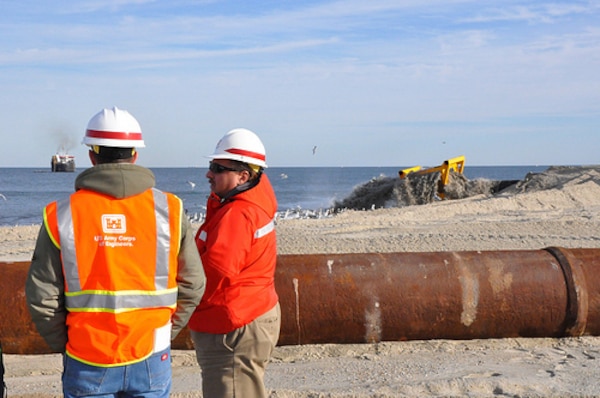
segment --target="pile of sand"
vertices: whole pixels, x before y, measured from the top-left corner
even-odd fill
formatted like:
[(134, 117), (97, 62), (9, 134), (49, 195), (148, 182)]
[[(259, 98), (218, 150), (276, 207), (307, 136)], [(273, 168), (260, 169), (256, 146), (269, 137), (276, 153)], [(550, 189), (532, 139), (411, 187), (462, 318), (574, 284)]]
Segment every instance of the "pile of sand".
[(388, 252), (405, 252), (538, 249), (550, 246), (573, 247), (596, 247), (600, 245), (598, 217), (600, 209), (600, 167), (553, 167), (542, 173), (528, 176), (522, 181), (496, 194), (490, 193), (480, 194), (457, 200), (436, 201), (423, 205), (391, 207), (369, 211), (348, 210), (329, 218), (289, 220), (280, 220), (277, 225), (279, 250), (282, 254)]
[[(339, 345), (331, 344), (278, 347), (267, 371), (266, 383), (272, 397), (349, 397), (446, 396), (489, 397), (493, 396), (562, 397), (600, 396), (600, 337), (575, 338), (518, 338), (460, 341), (440, 340)], [(277, 220), (279, 253), (284, 254), (370, 252), (497, 250), (539, 249), (551, 246), (570, 248), (600, 248), (600, 166), (587, 167), (556, 167), (535, 175), (529, 175), (522, 181), (500, 192), (485, 192), (454, 200), (434, 201), (428, 204), (385, 208), (366, 211), (347, 210), (333, 217), (315, 219)], [(60, 396), (60, 358), (56, 356), (26, 356), (6, 355), (9, 397), (41, 397)], [(0, 260), (30, 259), (39, 226), (0, 228)], [(174, 397), (200, 397), (200, 373), (192, 351), (176, 351), (174, 355)]]

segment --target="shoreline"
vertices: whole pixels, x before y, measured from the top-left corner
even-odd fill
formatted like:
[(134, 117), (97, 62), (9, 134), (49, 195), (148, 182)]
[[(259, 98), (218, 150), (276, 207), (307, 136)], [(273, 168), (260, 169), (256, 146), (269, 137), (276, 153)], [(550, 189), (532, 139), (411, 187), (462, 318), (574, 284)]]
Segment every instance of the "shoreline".
[[(458, 200), (442, 201), (424, 205), (361, 211), (349, 210), (328, 218), (278, 220), (276, 224), (278, 238), (278, 254), (416, 252), (487, 250), (522, 250), (541, 249), (553, 246), (569, 248), (595, 248), (600, 246), (598, 214), (600, 210), (600, 185), (594, 181), (557, 190), (541, 191), (511, 196), (488, 197), (483, 195)], [(0, 261), (30, 261), (40, 225), (22, 226), (0, 226)], [(200, 224), (192, 223), (193, 231), (197, 229)]]

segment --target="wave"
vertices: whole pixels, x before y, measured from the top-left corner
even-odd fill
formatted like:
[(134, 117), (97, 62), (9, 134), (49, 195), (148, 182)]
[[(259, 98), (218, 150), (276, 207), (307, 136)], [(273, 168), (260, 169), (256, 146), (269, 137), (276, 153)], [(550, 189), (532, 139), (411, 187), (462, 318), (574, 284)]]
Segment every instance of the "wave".
[[(347, 197), (334, 203), (330, 208), (312, 209), (293, 208), (277, 212), (275, 220), (322, 218), (332, 217), (341, 212), (348, 210), (366, 211), (381, 208), (403, 207), (428, 204), (442, 200), (457, 200), (479, 195), (515, 195), (527, 192), (555, 189), (561, 189), (565, 186), (593, 181), (600, 185), (600, 166), (552, 166), (540, 173), (528, 173), (523, 180), (493, 180), (482, 178), (470, 180), (460, 173), (451, 172), (449, 182), (444, 186), (441, 182), (441, 173), (437, 172), (426, 174), (411, 173), (404, 179), (382, 176), (376, 177), (364, 183), (357, 185)], [(190, 219), (194, 222), (203, 222), (205, 213), (197, 213)]]

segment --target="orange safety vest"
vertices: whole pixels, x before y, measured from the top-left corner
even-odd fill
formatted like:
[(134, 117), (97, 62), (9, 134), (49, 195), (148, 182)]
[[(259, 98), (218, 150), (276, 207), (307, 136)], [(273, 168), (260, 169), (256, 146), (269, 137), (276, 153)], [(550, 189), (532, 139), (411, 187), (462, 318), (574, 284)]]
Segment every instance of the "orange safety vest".
[(78, 190), (67, 199), (49, 204), (44, 210), (44, 224), (52, 241), (61, 252), (65, 286), (65, 305), (68, 312), (66, 321), (68, 330), (67, 355), (87, 364), (105, 367), (126, 365), (144, 360), (153, 353), (169, 347), (170, 339), (171, 317), (177, 305), (177, 256), (180, 249), (182, 205), (179, 197), (153, 188), (129, 198), (119, 199), (87, 190)]

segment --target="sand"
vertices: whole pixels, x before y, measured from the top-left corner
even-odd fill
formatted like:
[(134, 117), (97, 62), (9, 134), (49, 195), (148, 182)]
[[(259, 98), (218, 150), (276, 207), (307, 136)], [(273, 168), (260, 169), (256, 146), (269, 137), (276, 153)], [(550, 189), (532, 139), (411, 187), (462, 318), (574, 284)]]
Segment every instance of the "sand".
[[(272, 397), (349, 397), (456, 396), (483, 397), (500, 396), (523, 397), (577, 397), (600, 396), (600, 337), (586, 336), (574, 338), (517, 338), (456, 341), (444, 340), (385, 342), (374, 344), (332, 344), (277, 347), (272, 362), (267, 369), (266, 384)], [(363, 211), (347, 210), (333, 217), (310, 219), (277, 220), (279, 254), (389, 252), (405, 252), (540, 249), (551, 246), (570, 248), (600, 248), (600, 166), (551, 168), (545, 173), (529, 176), (518, 184), (496, 194), (484, 193), (461, 199), (437, 201), (428, 204)], [(60, 397), (61, 360), (57, 355), (25, 356), (5, 355), (6, 377), (10, 397)], [(39, 226), (0, 227), (0, 261), (29, 260)], [(173, 355), (174, 367), (173, 397), (200, 397), (201, 375), (192, 351), (175, 351)]]

